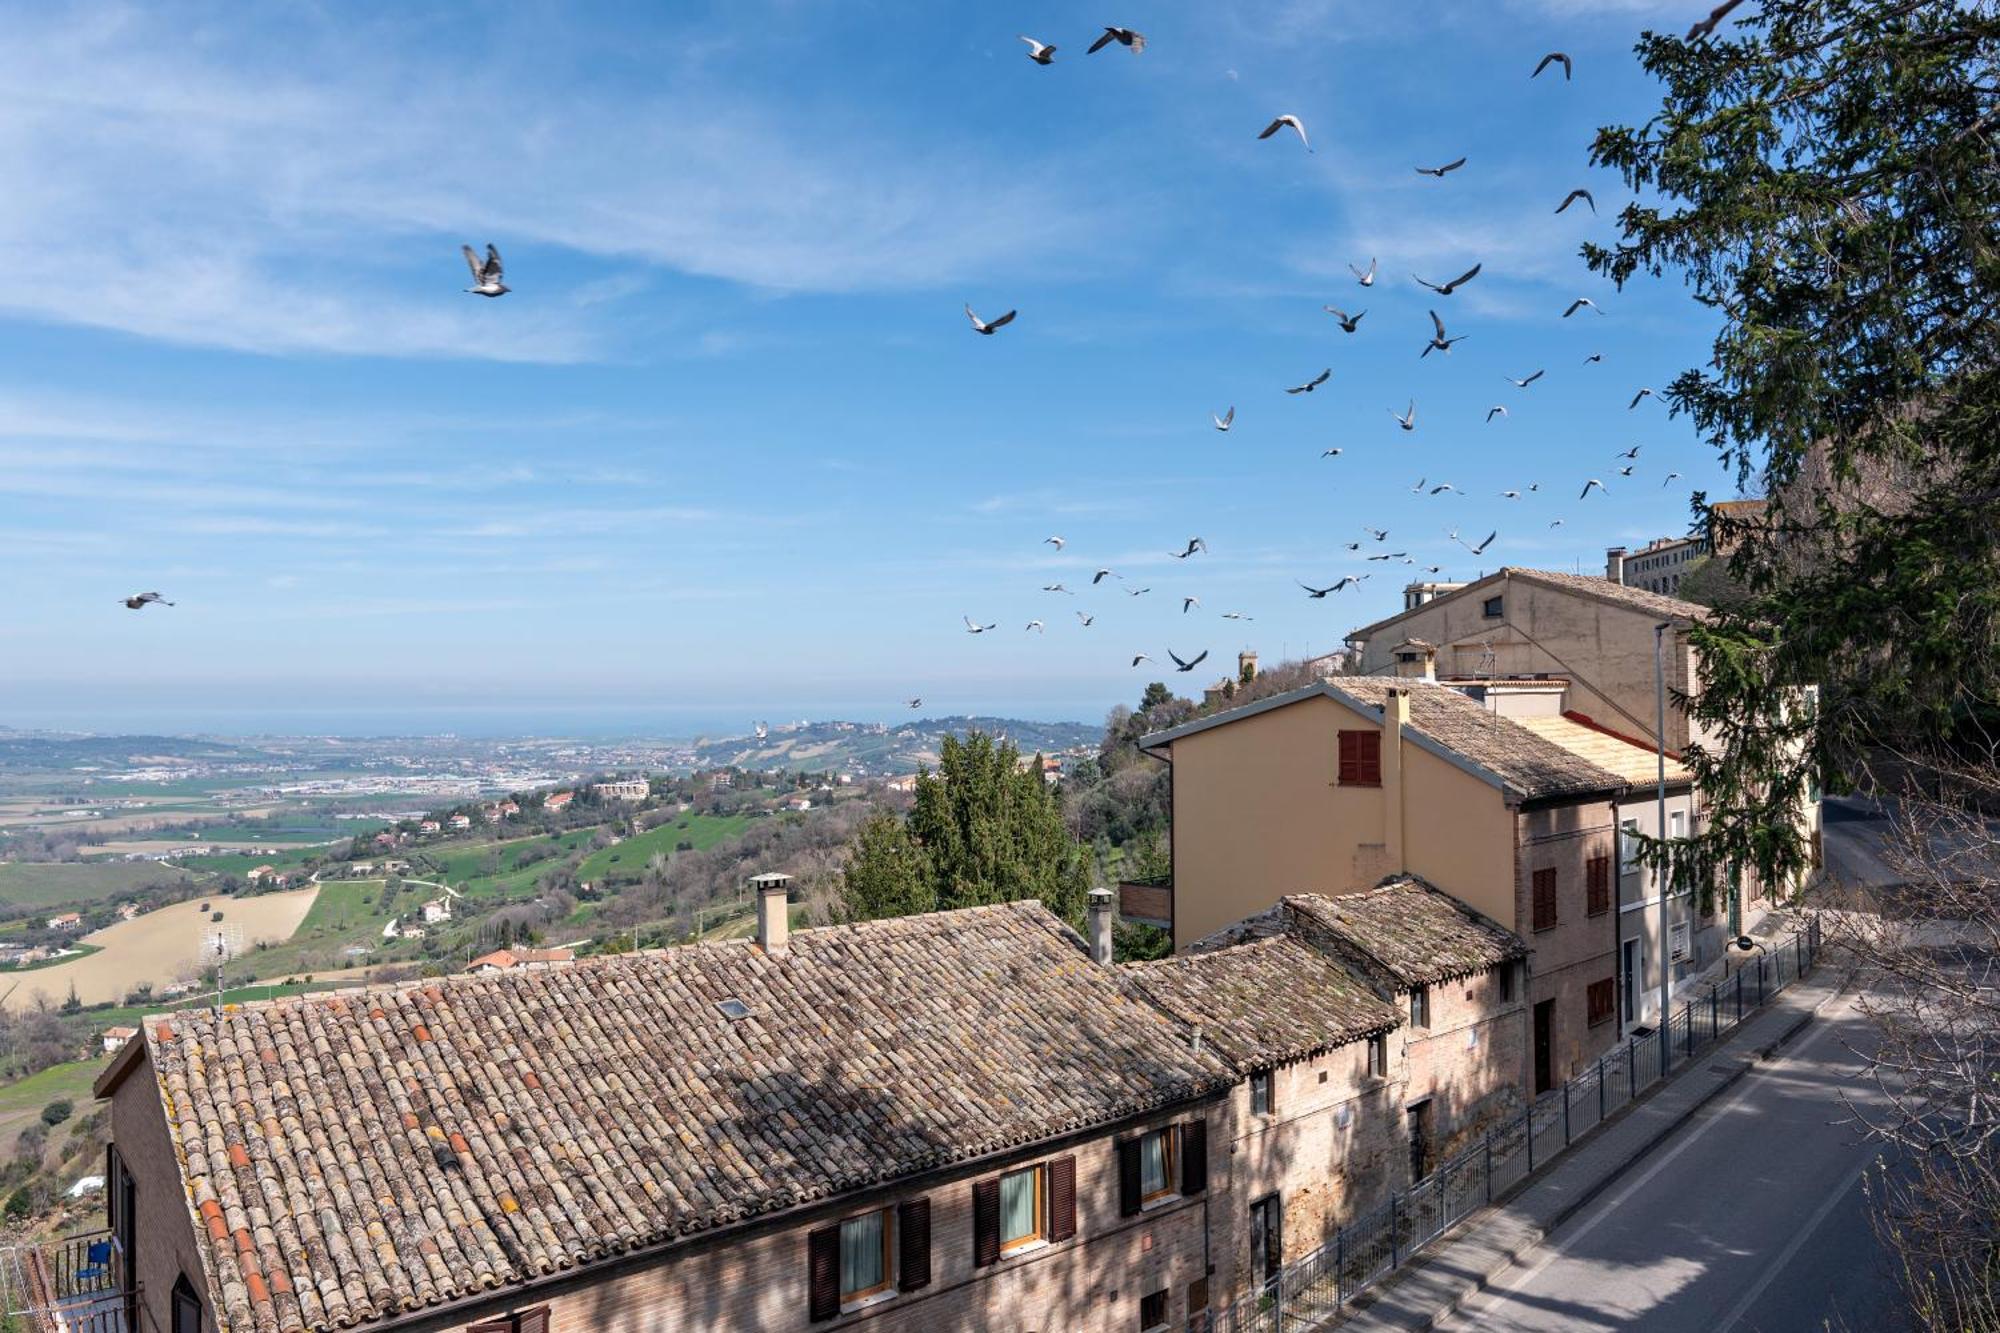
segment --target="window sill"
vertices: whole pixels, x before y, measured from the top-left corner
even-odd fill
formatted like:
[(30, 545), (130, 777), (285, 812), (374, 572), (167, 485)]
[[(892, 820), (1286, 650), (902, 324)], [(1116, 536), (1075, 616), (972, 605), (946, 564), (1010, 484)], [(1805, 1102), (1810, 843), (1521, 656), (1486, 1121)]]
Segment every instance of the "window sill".
[(1177, 1192), (1170, 1192), (1142, 1202), (1140, 1210), (1142, 1213), (1180, 1202), (1183, 1196)]
[(1038, 1252), (1048, 1248), (1053, 1243), (1046, 1238), (1038, 1238), (1002, 1248), (1000, 1256), (1002, 1262)]
[(899, 1293), (893, 1286), (885, 1290), (842, 1302), (839, 1308), (839, 1314), (844, 1315), (878, 1306), (896, 1297)]

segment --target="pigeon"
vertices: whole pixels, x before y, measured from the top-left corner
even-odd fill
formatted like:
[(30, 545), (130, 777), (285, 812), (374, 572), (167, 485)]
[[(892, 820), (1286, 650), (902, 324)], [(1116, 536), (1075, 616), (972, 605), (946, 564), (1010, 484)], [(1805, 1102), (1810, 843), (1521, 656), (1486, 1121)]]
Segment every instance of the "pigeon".
[(1682, 476), (1677, 472), (1670, 472), (1662, 482), (1663, 488)]
[(1039, 65), (1046, 66), (1051, 64), (1057, 47), (1043, 43), (1024, 34), (1018, 38), (1029, 46), (1028, 58)]
[(1080, 621), (1082, 627), (1087, 628), (1091, 626), (1094, 622), (1094, 616), (1078, 611), (1075, 613)]
[(989, 322), (983, 320), (973, 312), (968, 303), (964, 309), (974, 331), (980, 335), (991, 336), (995, 331), (1011, 322), (1016, 316), (1017, 310), (1011, 310)]
[(1371, 257), (1370, 265), (1365, 272), (1349, 262), (1348, 266), (1362, 287), (1370, 287), (1374, 284), (1377, 274), (1377, 261)]
[(1342, 590), (1346, 587), (1359, 581), (1355, 576), (1344, 576), (1334, 584), (1323, 588), (1316, 588), (1299, 581), (1299, 586), (1307, 592), (1310, 599), (1321, 600), (1331, 594)]
[(1447, 337), (1445, 327), (1435, 311), (1429, 311), (1435, 330), (1433, 337), (1425, 346), (1420, 354), (1420, 358), (1427, 357), (1430, 351), (1437, 350), (1448, 354), (1452, 346), (1458, 341), (1462, 341), (1468, 335), (1461, 335), (1455, 338)]
[(1431, 283), (1412, 274), (1413, 279), (1423, 286), (1442, 296), (1450, 296), (1458, 288), (1478, 275), (1484, 265), (1476, 263), (1471, 269), (1441, 285)]
[(1217, 417), (1211, 414), (1215, 429), (1222, 432), (1227, 432), (1232, 428), (1234, 419), (1234, 408), (1232, 404), (1223, 416)]
[(1603, 492), (1605, 488), (1600, 480), (1594, 478), (1588, 479), (1580, 495), (1580, 499), (1586, 498), (1593, 488)]
[(1508, 409), (1503, 405), (1496, 405), (1491, 407), (1486, 415), (1486, 422), (1489, 424), (1496, 415), (1504, 418), (1509, 416)]
[(1561, 214), (1576, 201), (1580, 199), (1588, 204), (1593, 214), (1597, 212), (1595, 207), (1594, 198), (1588, 189), (1578, 188), (1570, 191), (1555, 211), (1556, 214)]
[(1074, 595), (1063, 583), (1059, 582), (1048, 585), (1043, 585), (1042, 590), (1046, 592), (1062, 593), (1068, 595)]
[(1525, 388), (1546, 374), (1544, 369), (1539, 369), (1526, 377), (1519, 379), (1508, 376), (1503, 376), (1518, 388)]
[(1571, 58), (1560, 50), (1549, 53), (1542, 58), (1531, 75), (1531, 79), (1539, 77), (1540, 73), (1552, 63), (1560, 63), (1564, 71), (1565, 82), (1570, 81), (1573, 70)]
[(1151, 591), (1150, 586), (1127, 590), (1129, 595), (1134, 597), (1147, 594)]
[(997, 628), (997, 623), (981, 625), (974, 621), (969, 617), (964, 617), (967, 633), (980, 634)]
[(1149, 655), (1141, 653), (1134, 656), (1131, 662), (1131, 666), (1135, 668), (1142, 662), (1150, 662), (1154, 660)]
[(1462, 156), (1454, 161), (1435, 168), (1418, 167), (1414, 169), (1419, 173), (1432, 176), (1441, 179), (1448, 173), (1458, 169), (1465, 165), (1467, 158)]
[(132, 610), (139, 610), (150, 604), (157, 604), (171, 607), (177, 604), (166, 599), (158, 592), (154, 591), (134, 595), (121, 599), (124, 606)]
[(489, 242), (483, 262), (476, 254), (470, 245), (462, 245), (462, 251), (472, 273), (474, 286), (465, 290), (469, 294), (475, 294), (490, 298), (496, 298), (510, 291), (503, 279), (503, 264), (496, 247)]
[(1024, 627), (1024, 631), (1044, 632), (1044, 624), (1042, 620), (1037, 619), (1029, 621)]
[(1696, 22), (1688, 31), (1685, 40), (1691, 42), (1710, 36), (1721, 21), (1725, 17), (1740, 4), (1742, 0), (1725, 0), (1713, 9), (1705, 19)]
[(1044, 539), (1044, 544), (1053, 544), (1059, 552), (1066, 544), (1066, 539), (1060, 536), (1053, 535)]
[(1235, 620), (1250, 621), (1255, 618), (1239, 612), (1232, 611), (1223, 613), (1221, 618)]
[(1169, 649), (1169, 656), (1175, 663), (1178, 670), (1183, 673), (1191, 672), (1209, 655), (1206, 649), (1191, 660), (1183, 661)]
[(1094, 54), (1114, 41), (1126, 47), (1136, 55), (1144, 51), (1146, 44), (1144, 35), (1132, 29), (1106, 25), (1103, 34), (1095, 40), (1087, 50), (1087, 54)]
[(1185, 559), (1198, 551), (1206, 553), (1208, 549), (1203, 539), (1199, 537), (1192, 537), (1188, 540), (1185, 550), (1178, 552), (1167, 553), (1174, 558)]
[(1201, 605), (1199, 598), (1194, 596), (1185, 596), (1183, 600), (1183, 614)]
[(922, 708), (923, 700), (920, 696), (908, 700), (906, 706), (913, 710)]
[(1287, 388), (1285, 392), (1293, 395), (1312, 392), (1330, 378), (1330, 368), (1323, 370), (1320, 374), (1307, 382), (1298, 386)]
[(1412, 399), (1406, 413), (1401, 415), (1396, 414), (1390, 409), (1390, 415), (1397, 420), (1402, 430), (1409, 432), (1414, 431), (1414, 402)]
[(1563, 313), (1562, 318), (1568, 318), (1581, 308), (1588, 307), (1602, 315), (1602, 311), (1590, 298), (1576, 298)]
[(1322, 307), (1326, 312), (1335, 316), (1343, 331), (1350, 334), (1356, 332), (1360, 320), (1366, 313), (1365, 309), (1350, 315), (1339, 309), (1329, 305)]
[(1093, 586), (1100, 583), (1107, 577), (1120, 578), (1115, 572), (1107, 568), (1101, 568), (1096, 570), (1091, 581)]
[(1614, 459), (1637, 459), (1643, 447), (1642, 445), (1635, 445), (1626, 451), (1614, 456)]
[(1475, 545), (1467, 544), (1462, 541), (1458, 542), (1476, 556), (1481, 555), (1497, 537), (1497, 529)]
[(1308, 152), (1312, 152), (1305, 128), (1297, 116), (1290, 114), (1283, 114), (1276, 118), (1257, 136), (1259, 140), (1267, 139), (1278, 133), (1282, 128), (1289, 127), (1296, 132), (1302, 144), (1306, 146)]
[(1655, 391), (1649, 387), (1642, 387), (1634, 396), (1628, 405), (1628, 410), (1635, 409), (1643, 399), (1653, 396)]
[(1594, 353), (1585, 358), (1584, 364), (1590, 364), (1601, 363), (1603, 359), (1603, 353)]
[(1322, 452), (1321, 457), (1337, 457), (1342, 455), (1343, 451), (1340, 447), (1328, 448)]

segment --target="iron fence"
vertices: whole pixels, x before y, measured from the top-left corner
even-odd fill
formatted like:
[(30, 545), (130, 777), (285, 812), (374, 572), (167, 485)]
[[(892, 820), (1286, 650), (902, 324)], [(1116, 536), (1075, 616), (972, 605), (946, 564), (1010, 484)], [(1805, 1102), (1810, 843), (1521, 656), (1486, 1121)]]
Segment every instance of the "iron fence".
[(1556, 1089), (1541, 1095), (1469, 1148), (1439, 1165), (1419, 1183), (1350, 1221), (1321, 1246), (1284, 1267), (1259, 1288), (1234, 1302), (1192, 1315), (1187, 1333), (1306, 1333), (1334, 1319), (1351, 1299), (1399, 1268), (1455, 1224), (1513, 1188), (1670, 1073), (1734, 1029), (1742, 1020), (1810, 971), (1822, 943), (1817, 919), (1786, 940), (1764, 947), (1756, 961), (1715, 980), (1701, 982), (1660, 1027), (1627, 1038)]
[(127, 1304), (136, 1289), (127, 1279), (122, 1253), (107, 1230), (0, 1248), (0, 1326), (26, 1333), (128, 1333)]

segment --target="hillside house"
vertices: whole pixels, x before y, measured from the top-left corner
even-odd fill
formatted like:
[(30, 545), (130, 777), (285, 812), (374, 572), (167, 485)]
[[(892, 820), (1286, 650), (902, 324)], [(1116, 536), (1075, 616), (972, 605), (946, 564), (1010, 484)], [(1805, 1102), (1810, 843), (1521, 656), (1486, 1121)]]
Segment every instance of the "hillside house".
[(594, 783), (591, 790), (602, 800), (632, 803), (646, 801), (651, 795), (650, 783), (645, 778)]
[(72, 911), (55, 915), (47, 918), (46, 925), (49, 930), (58, 931), (73, 931), (81, 928), (82, 920), (80, 913)]
[(129, 921), (135, 919), (141, 912), (141, 906), (136, 903), (128, 902), (119, 905), (115, 912), (120, 921)]
[(373, 863), (365, 862), (356, 862), (350, 864), (347, 870), (348, 876), (354, 878), (366, 878), (373, 875), (376, 868)]
[(432, 819), (425, 819), (420, 822), (418, 830), (420, 835), (436, 835), (442, 831), (442, 826), (439, 821)]
[(810, 811), (813, 807), (813, 802), (809, 797), (801, 796), (793, 796), (785, 799), (783, 806), (787, 811), (800, 812)]
[(460, 812), (450, 816), (446, 822), (449, 828), (454, 831), (464, 831), (469, 830), (472, 824), (472, 818), (467, 814)]
[(544, 799), (543, 804), (544, 810), (553, 813), (566, 809), (575, 800), (575, 793), (571, 791), (559, 791), (548, 794)]
[(138, 1029), (131, 1026), (119, 1025), (106, 1028), (101, 1037), (101, 1044), (104, 1054), (116, 1054), (128, 1042), (138, 1034)]
[(423, 902), (421, 910), (423, 919), (426, 924), (436, 924), (449, 921), (452, 916), (452, 908), (449, 898), (441, 897)]
[(575, 961), (574, 950), (566, 947), (547, 948), (522, 948), (497, 950), (473, 959), (466, 968), (465, 972), (478, 974), (520, 968), (546, 967)]

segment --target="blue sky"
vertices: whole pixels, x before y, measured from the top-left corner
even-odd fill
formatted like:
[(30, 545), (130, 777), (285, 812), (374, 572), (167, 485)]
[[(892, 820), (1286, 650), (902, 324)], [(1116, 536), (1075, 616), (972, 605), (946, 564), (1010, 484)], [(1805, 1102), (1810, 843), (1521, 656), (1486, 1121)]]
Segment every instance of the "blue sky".
[[(1616, 293), (1575, 258), (1583, 238), (1609, 239), (1627, 192), (1585, 161), (1597, 125), (1645, 119), (1658, 100), (1629, 53), (1642, 27), (1685, 25), (1688, 5), (1511, 0), (1506, 3), (1015, 6), (733, 1), (725, 4), (382, 6), (9, 6), (0, 88), (0, 555), (12, 572), (0, 654), (0, 724), (372, 727), (391, 714), (427, 730), (605, 715), (894, 717), (918, 693), (931, 711), (1095, 717), (1158, 673), (1128, 667), (1134, 652), (1222, 658), (1321, 651), (1393, 607), (1415, 568), (1346, 551), (1366, 523), (1454, 578), (1506, 564), (1599, 570), (1605, 547), (1685, 528), (1689, 489), (1734, 490), (1686, 425), (1631, 394), (1703, 359), (1711, 324), (1673, 278)], [(500, 244), (514, 293), (494, 302), (463, 294), (460, 242)], [(1146, 53), (1084, 50), (1103, 21), (1145, 30)], [(1302, 116), (1317, 150), (1254, 134), (1281, 111)], [(1312, 602), (1295, 585), (1368, 571), (1363, 588)], [(992, 339), (970, 333), (963, 303), (1020, 317)], [(1433, 307), (1466, 342), (1420, 361)], [(1418, 289), (1479, 261), (1483, 275), (1447, 300)], [(132, 615), (115, 598), (156, 587), (180, 605)], [(1528, 72), (1555, 47), (1575, 57), (1575, 81)], [(1047, 69), (1026, 60), (1023, 31), (1061, 48)], [(1464, 155), (1469, 165), (1440, 182), (1411, 170)], [(1374, 256), (1382, 278), (1363, 292), (1345, 268)], [(1501, 535), (1478, 560), (1445, 537)], [(1321, 305), (1369, 311), (1352, 337)], [(1581, 184), (1601, 210), (1551, 211)], [(1330, 366), (1332, 380), (1311, 396), (1281, 392)], [(1637, 443), (1638, 471), (1621, 481), (1611, 455)], [(1165, 556), (1196, 534), (1211, 550), (1184, 563)], [(1469, 493), (1414, 496), (1419, 477)], [(1558, 317), (1581, 294), (1607, 312)], [(1416, 432), (1390, 421), (1414, 397)]]

